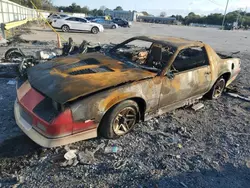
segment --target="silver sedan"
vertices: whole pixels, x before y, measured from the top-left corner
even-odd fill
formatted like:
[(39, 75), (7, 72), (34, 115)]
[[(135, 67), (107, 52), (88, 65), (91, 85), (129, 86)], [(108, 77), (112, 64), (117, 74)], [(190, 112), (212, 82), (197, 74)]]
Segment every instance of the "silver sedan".
[(102, 25), (103, 25), (104, 28), (109, 29), (114, 29), (118, 28), (118, 25), (115, 23), (109, 20), (98, 19), (95, 19), (91, 21)]

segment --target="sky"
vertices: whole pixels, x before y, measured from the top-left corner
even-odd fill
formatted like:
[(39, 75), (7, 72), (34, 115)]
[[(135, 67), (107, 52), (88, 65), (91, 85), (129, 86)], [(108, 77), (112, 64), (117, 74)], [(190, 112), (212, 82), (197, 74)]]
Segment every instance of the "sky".
[[(98, 10), (102, 5), (108, 8), (113, 9), (117, 6), (121, 6), (125, 10), (135, 10), (139, 12), (146, 11), (151, 14), (158, 16), (162, 11), (166, 12), (167, 16), (179, 14), (185, 16), (190, 12), (194, 12), (198, 14), (205, 15), (212, 13), (222, 13), (224, 12), (227, 0), (127, 0), (123, 1), (111, 0), (71, 0), (53, 0), (53, 3), (58, 6), (68, 6), (74, 2), (82, 6), (87, 6), (91, 9), (97, 8)], [(250, 0), (229, 0), (228, 12), (229, 11), (240, 9), (244, 10), (247, 6), (247, 11), (250, 12)]]

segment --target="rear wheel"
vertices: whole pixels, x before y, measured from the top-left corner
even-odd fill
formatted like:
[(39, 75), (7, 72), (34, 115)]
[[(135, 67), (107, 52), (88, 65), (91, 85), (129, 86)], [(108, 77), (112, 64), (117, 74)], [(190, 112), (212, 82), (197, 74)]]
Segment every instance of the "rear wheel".
[(135, 102), (131, 100), (127, 100), (120, 103), (116, 105), (104, 115), (103, 119), (100, 125), (99, 130), (102, 136), (106, 138), (116, 138), (118, 137), (126, 134), (133, 129), (138, 120), (139, 114), (139, 108), (136, 102)]
[(93, 27), (91, 30), (91, 31), (93, 34), (97, 34), (99, 31), (100, 30), (96, 27)]
[(211, 89), (206, 95), (207, 98), (212, 99), (218, 99), (222, 94), (224, 90), (226, 83), (225, 79), (222, 77), (220, 77), (216, 82)]
[(63, 25), (62, 27), (62, 31), (65, 32), (69, 32), (70, 29), (68, 25)]
[(113, 24), (112, 29), (116, 29), (116, 26), (114, 25)]

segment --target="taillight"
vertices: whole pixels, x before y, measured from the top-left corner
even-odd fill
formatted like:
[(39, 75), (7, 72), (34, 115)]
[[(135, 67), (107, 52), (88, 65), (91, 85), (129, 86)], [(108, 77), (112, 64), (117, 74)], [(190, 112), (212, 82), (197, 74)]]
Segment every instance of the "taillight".
[(82, 122), (74, 122), (73, 120), (72, 113), (70, 109), (66, 109), (66, 110), (59, 114), (50, 124), (42, 121), (41, 120), (37, 120), (36, 126), (37, 130), (39, 129), (44, 135), (49, 137), (51, 138), (55, 138), (70, 135), (74, 133), (75, 133), (91, 129), (96, 127), (96, 125), (94, 121), (93, 120), (89, 120)]

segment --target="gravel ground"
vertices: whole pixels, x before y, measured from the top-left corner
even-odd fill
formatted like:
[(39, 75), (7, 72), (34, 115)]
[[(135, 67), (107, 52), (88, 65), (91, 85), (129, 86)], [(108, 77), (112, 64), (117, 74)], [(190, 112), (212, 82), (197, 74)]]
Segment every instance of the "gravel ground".
[[(109, 140), (102, 138), (98, 138), (69, 145), (69, 149), (78, 149), (77, 159), (69, 162), (75, 164), (66, 166), (63, 156), (66, 152), (64, 146), (52, 149), (44, 149), (34, 143), (21, 132), (15, 123), (13, 115), (13, 105), (16, 95), (14, 85), (8, 85), (9, 78), (0, 78), (0, 85), (0, 126), (0, 187), (94, 187), (149, 187), (190, 188), (194, 187), (245, 188), (250, 186), (250, 147), (249, 140), (250, 132), (249, 121), (250, 103), (240, 99), (230, 97), (226, 93), (217, 101), (202, 100), (206, 107), (195, 112), (189, 108), (182, 108), (143, 123), (139, 123), (133, 131), (121, 138), (114, 140)], [(136, 33), (136, 28), (143, 26), (141, 35), (147, 31), (151, 35), (156, 28), (161, 27), (174, 33), (171, 29), (176, 29), (177, 36), (182, 32), (184, 37), (191, 38), (190, 35), (196, 35), (198, 39), (202, 38), (214, 46), (214, 48), (228, 54), (234, 51), (241, 51), (238, 55), (242, 61), (242, 71), (233, 85), (241, 95), (250, 96), (250, 75), (249, 33), (240, 31), (218, 31), (213, 29), (155, 25), (149, 24), (135, 24), (130, 33), (121, 35), (131, 30), (127, 29), (113, 30), (97, 35), (98, 40), (109, 33), (114, 34), (114, 40), (104, 39), (100, 42), (118, 42), (117, 35), (121, 36), (120, 40)], [(117, 153), (109, 154), (104, 152), (104, 148), (115, 145), (121, 150)], [(74, 33), (73, 37), (82, 37), (89, 40), (95, 36), (82, 33)], [(36, 35), (41, 35), (41, 31), (34, 31), (30, 39), (37, 39)], [(27, 47), (28, 52), (35, 50), (32, 45)], [(49, 32), (44, 32), (44, 39), (47, 40)], [(235, 41), (229, 45), (222, 41)], [(43, 45), (34, 48), (49, 48)], [(220, 35), (212, 38), (217, 31)], [(0, 48), (0, 53), (6, 50)]]

